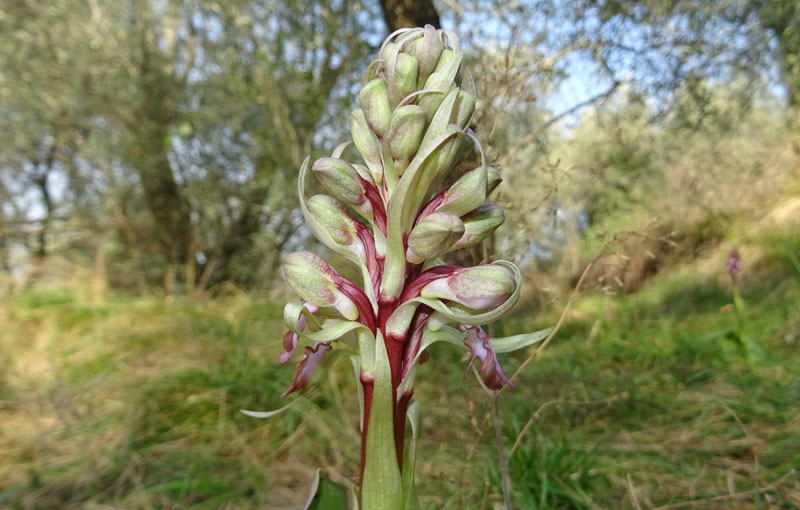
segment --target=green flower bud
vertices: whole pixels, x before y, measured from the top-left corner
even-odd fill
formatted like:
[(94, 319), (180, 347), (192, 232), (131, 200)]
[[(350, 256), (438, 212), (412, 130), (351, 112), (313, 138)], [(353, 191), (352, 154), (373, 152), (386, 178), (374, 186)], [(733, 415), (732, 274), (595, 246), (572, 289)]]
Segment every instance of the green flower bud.
[(473, 310), (486, 310), (498, 306), (507, 300), (513, 293), (517, 285), (514, 276), (511, 271), (500, 265), (490, 264), (457, 270), (452, 276), (432, 281), (421, 289), (420, 296), (427, 298), (435, 298), (453, 301)]
[(316, 221), (317, 225), (325, 231), (336, 244), (343, 246), (350, 246), (358, 239), (355, 225), (356, 221), (350, 214), (345, 206), (333, 197), (326, 195), (316, 195), (307, 200), (307, 206), (314, 221)]
[(442, 202), (436, 209), (437, 212), (444, 212), (460, 216), (462, 216), (472, 211), (485, 202), (487, 185), (487, 173), (482, 166), (466, 173), (445, 192)]
[(395, 66), (387, 76), (388, 86), (388, 94), (390, 105), (395, 108), (406, 96), (415, 91), (416, 87), (418, 72), (418, 63), (415, 58), (405, 53), (401, 53), (396, 56)]
[(476, 245), (491, 234), (492, 232), (504, 222), (504, 211), (498, 206), (491, 203), (485, 203), (470, 213), (462, 217), (465, 227), (465, 235), (454, 245), (453, 249), (459, 249)]
[(311, 168), (318, 179), (330, 192), (337, 199), (353, 207), (367, 218), (372, 218), (372, 208), (370, 202), (366, 198), (365, 191), (355, 167), (342, 159), (325, 157), (317, 160)]
[(350, 126), (352, 139), (356, 148), (363, 158), (369, 169), (376, 184), (381, 185), (383, 178), (383, 169), (381, 155), (381, 147), (377, 138), (367, 123), (363, 110), (359, 109), (350, 113)]
[(451, 122), (457, 125), (463, 129), (467, 127), (472, 118), (475, 106), (475, 99), (471, 94), (463, 90), (459, 90), (456, 100), (451, 119)]
[(461, 238), (465, 231), (463, 223), (459, 217), (452, 214), (434, 212), (421, 220), (411, 232), (408, 239), (408, 248), (406, 252), (406, 259), (413, 264), (419, 264), (427, 259), (439, 256), (447, 252), (451, 246)]
[(451, 65), (454, 65), (455, 54), (452, 49), (444, 49), (441, 53), (438, 61), (434, 70), (427, 79), (424, 88), (445, 91), (453, 81), (455, 73), (451, 73)]
[(445, 97), (456, 85), (453, 80), (456, 73), (453, 68), (460, 65), (460, 59), (456, 59), (455, 53), (450, 49), (445, 49), (442, 52), (438, 63), (435, 70), (427, 79), (422, 89), (427, 90), (433, 90), (440, 93), (434, 93), (430, 92), (421, 96), (419, 103), (425, 111), (428, 119), (432, 119)]
[(492, 167), (487, 167), (487, 184), (486, 197), (495, 190), (503, 180), (501, 175), (498, 170)]
[(337, 274), (322, 258), (308, 251), (300, 251), (289, 254), (284, 260), (283, 269), (287, 282), (300, 298), (309, 303), (316, 306), (334, 306), (347, 320), (354, 320), (358, 318), (358, 311), (354, 303), (337, 288), (336, 281)]
[[(392, 115), (387, 136), (389, 152), (394, 160), (400, 162), (407, 162), (417, 151), (425, 131), (425, 124), (426, 120), (424, 111), (418, 105), (405, 105), (396, 109)], [(402, 164), (398, 166), (398, 173), (402, 173), (407, 165)]]
[(438, 150), (433, 153), (432, 157), (436, 163), (434, 175), (429, 191), (433, 194), (443, 188), (442, 183), (449, 174), (459, 159), (465, 136), (457, 126), (450, 124), (446, 129), (445, 134), (455, 134), (449, 141), (442, 145)]
[(384, 60), (384, 63), (388, 59), (390, 55), (394, 52), (398, 45), (394, 42), (390, 42), (384, 46), (383, 50), (379, 53), (378, 58)]
[(383, 137), (388, 129), (392, 110), (390, 106), (386, 84), (382, 79), (378, 78), (372, 80), (363, 87), (359, 94), (359, 100), (368, 124), (379, 137)]
[(435, 69), (440, 57), (442, 50), (441, 34), (431, 25), (426, 25), (422, 37), (415, 40), (411, 46), (411, 55), (415, 57), (419, 63), (419, 80), (426, 80), (430, 74)]

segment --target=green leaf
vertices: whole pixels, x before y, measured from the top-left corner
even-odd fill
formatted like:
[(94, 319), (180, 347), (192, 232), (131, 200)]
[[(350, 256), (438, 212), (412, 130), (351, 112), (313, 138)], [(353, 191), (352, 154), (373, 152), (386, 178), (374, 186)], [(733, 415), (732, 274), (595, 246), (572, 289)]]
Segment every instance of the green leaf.
[(553, 331), (553, 326), (539, 331), (506, 337), (491, 338), (491, 343), (496, 353), (506, 353), (515, 351), (529, 346), (542, 341)]
[(416, 450), (417, 434), (419, 429), (420, 411), (418, 402), (412, 400), (406, 413), (411, 424), (412, 436), (404, 451), (403, 470), (402, 476), (403, 482), (403, 499), (404, 503), (403, 510), (420, 510), (419, 501), (416, 493), (415, 478), (415, 470)]
[(366, 342), (368, 345), (374, 343), (374, 337), (370, 329), (358, 322), (339, 319), (328, 319), (321, 325), (319, 330), (311, 332), (307, 329), (299, 334), (299, 340), (296, 349), (299, 349), (314, 342), (329, 342), (341, 340), (330, 345), (334, 349), (343, 349), (349, 352), (355, 352), (355, 346), (351, 344), (346, 335), (351, 332), (355, 331), (359, 339), (359, 344)]
[(359, 431), (363, 430), (364, 410), (365, 406), (364, 399), (364, 392), (363, 387), (360, 381), (361, 367), (361, 359), (359, 355), (355, 354), (349, 354), (349, 358), (353, 367), (358, 394), (360, 409), (360, 426)]
[(330, 481), (325, 478), (320, 469), (317, 469), (312, 483), (310, 493), (302, 510), (349, 510), (348, 496), (348, 492), (345, 488)]
[(465, 348), (464, 341), (467, 334), (449, 326), (444, 326), (437, 330), (432, 330), (426, 327), (423, 331), (420, 347), (413, 362), (412, 367), (400, 384), (398, 388), (398, 394), (413, 388), (416, 371), (417, 363), (423, 352), (433, 344), (440, 341), (444, 341), (461, 348)]
[(241, 413), (247, 416), (255, 418), (264, 419), (277, 415), (283, 412), (296, 403), (296, 400), (287, 405), (275, 410), (271, 411), (255, 411), (243, 409), (239, 409)]
[(369, 328), (358, 322), (338, 319), (330, 319), (323, 324), (320, 330), (312, 333), (307, 333), (303, 332), (299, 335), (313, 342), (326, 342), (339, 339), (345, 334), (355, 330), (365, 330), (369, 332)]

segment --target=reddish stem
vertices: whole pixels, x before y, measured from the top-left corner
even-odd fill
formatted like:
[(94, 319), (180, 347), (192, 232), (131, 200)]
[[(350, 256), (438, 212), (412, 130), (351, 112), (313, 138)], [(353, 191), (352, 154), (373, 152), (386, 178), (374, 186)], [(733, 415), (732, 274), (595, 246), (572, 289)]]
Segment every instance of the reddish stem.
[(364, 406), (363, 425), (361, 433), (361, 450), (360, 473), (360, 481), (363, 482), (364, 470), (366, 458), (366, 453), (367, 435), (370, 412), (373, 397), (374, 385), (374, 376), (362, 373), (360, 376), (360, 381), (362, 385), (364, 394)]
[(401, 472), (403, 467), (403, 453), (405, 434), (405, 427), (406, 415), (411, 398), (413, 394), (413, 389), (403, 392), (399, 399), (398, 399), (394, 416), (394, 433), (396, 452), (398, 462)]

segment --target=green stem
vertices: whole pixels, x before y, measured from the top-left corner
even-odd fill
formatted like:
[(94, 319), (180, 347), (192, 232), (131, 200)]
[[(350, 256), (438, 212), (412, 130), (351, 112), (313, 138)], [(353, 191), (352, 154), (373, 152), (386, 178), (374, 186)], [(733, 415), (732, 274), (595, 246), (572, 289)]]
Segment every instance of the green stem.
[(361, 510), (402, 510), (403, 491), (401, 474), (396, 453), (394, 431), (392, 382), (389, 361), (382, 334), (378, 331), (375, 344), (376, 351), (375, 362), (374, 387), (369, 417), (369, 424), (367, 432), (365, 462), (361, 488)]

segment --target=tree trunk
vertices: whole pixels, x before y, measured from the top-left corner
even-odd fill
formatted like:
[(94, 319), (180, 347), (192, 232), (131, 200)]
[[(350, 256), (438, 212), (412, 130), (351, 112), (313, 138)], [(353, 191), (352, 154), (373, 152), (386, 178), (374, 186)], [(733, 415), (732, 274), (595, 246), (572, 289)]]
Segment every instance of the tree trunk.
[(430, 24), (437, 28), (440, 28), (440, 19), (432, 0), (381, 0), (384, 17), (389, 33), (401, 28), (406, 28), (421, 27), (427, 24)]
[[(166, 285), (173, 285), (177, 268), (187, 267), (186, 276), (194, 278), (193, 270), (195, 238), (190, 206), (183, 194), (172, 170), (168, 156), (171, 149), (170, 128), (174, 120), (181, 88), (180, 82), (173, 73), (173, 66), (165, 60), (157, 47), (152, 47), (152, 38), (144, 34), (142, 38), (141, 59), (139, 63), (138, 86), (139, 102), (133, 119), (128, 126), (133, 136), (128, 151), (128, 164), (137, 170), (140, 177), (147, 206), (154, 219), (156, 236), (163, 247), (166, 264), (164, 279)], [(144, 31), (152, 29), (147, 26)]]

